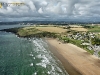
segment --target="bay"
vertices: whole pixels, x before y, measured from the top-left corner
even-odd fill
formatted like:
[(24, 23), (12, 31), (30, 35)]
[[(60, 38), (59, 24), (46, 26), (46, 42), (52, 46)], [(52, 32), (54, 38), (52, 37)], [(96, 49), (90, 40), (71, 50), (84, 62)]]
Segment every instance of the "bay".
[[(0, 32), (0, 75), (68, 75), (64, 68), (60, 62), (50, 51), (48, 47), (48, 45), (44, 40), (40, 38), (41, 39), (37, 38), (28, 38), (30, 39), (24, 38), (20, 38), (13, 34), (12, 33)], [(8, 27), (10, 27), (9, 25)]]

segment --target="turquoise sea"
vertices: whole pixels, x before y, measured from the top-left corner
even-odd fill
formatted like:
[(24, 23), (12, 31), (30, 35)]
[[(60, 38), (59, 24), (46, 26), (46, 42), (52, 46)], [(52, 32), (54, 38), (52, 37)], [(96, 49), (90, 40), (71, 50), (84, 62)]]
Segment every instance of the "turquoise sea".
[[(35, 38), (28, 38), (30, 39), (24, 38), (20, 38), (15, 35), (11, 33), (4, 32), (0, 32), (0, 75), (68, 75), (64, 68), (60, 62), (53, 54), (54, 53), (51, 53), (48, 47), (48, 45), (43, 39)], [(8, 28), (12, 27), (12, 25), (10, 26), (11, 25), (5, 27)], [(6, 28), (2, 26), (3, 27), (0, 27), (1, 29)]]

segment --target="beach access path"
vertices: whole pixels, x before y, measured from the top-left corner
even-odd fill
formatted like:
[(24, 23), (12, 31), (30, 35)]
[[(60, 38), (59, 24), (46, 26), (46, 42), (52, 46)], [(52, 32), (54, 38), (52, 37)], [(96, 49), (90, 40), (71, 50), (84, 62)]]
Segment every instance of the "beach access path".
[[(61, 41), (57, 41), (56, 39), (46, 39), (49, 44), (53, 47), (54, 47), (52, 51), (53, 52), (54, 52), (55, 57), (58, 53), (60, 55), (56, 56), (61, 59), (58, 59), (61, 60), (62, 63), (66, 70), (68, 70), (68, 67), (71, 71), (66, 71), (70, 74), (68, 75), (100, 75), (100, 62), (99, 58), (95, 57), (95, 56), (90, 54), (81, 48), (78, 47), (72, 44), (68, 43), (65, 44), (60, 42)], [(70, 69), (70, 66), (67, 65), (73, 65), (71, 66), (75, 69)], [(72, 71), (77, 70), (76, 71), (76, 73)], [(66, 62), (67, 60), (68, 62), (69, 63)], [(61, 55), (61, 58), (60, 57)]]

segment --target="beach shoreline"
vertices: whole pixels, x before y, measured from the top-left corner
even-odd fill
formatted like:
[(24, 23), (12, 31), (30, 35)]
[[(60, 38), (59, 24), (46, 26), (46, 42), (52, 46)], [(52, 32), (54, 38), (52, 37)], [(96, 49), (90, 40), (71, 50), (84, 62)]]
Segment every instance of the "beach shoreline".
[(100, 60), (96, 57), (92, 55), (89, 54), (89, 53), (82, 49), (72, 44), (67, 43), (69, 44), (60, 43), (62, 42), (55, 40), (57, 39), (48, 38), (44, 39), (46, 40), (49, 46), (51, 51), (61, 62), (65, 69), (68, 73), (70, 75), (100, 75)]

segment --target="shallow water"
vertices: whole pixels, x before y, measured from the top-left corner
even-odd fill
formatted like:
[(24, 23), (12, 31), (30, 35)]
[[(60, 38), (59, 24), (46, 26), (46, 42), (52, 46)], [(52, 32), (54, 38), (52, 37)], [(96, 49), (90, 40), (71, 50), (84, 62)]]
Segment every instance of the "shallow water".
[(20, 38), (17, 37), (13, 34), (12, 33), (0, 32), (0, 75), (68, 75), (67, 73), (60, 62), (50, 51), (48, 48), (48, 47), (47, 43), (42, 40), (44, 39), (30, 38), (32, 39)]

